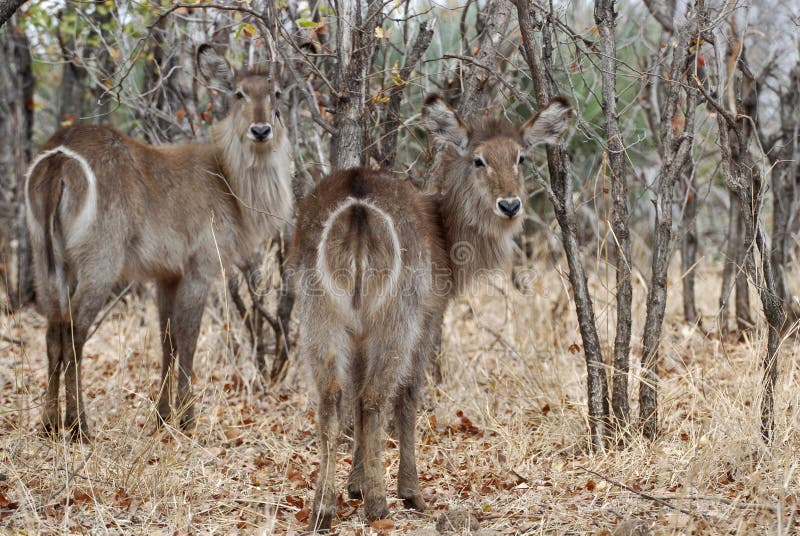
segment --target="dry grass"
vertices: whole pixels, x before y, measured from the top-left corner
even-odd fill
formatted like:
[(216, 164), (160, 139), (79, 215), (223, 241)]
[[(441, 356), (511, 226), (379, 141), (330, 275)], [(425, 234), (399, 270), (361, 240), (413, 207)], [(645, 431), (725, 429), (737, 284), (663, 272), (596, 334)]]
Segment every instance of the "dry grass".
[[(783, 343), (777, 398), (777, 439), (773, 448), (762, 447), (758, 431), (758, 363), (766, 345), (762, 327), (741, 342), (721, 341), (683, 324), (679, 312), (679, 289), (675, 283), (666, 321), (662, 364), (661, 437), (653, 444), (635, 440), (628, 448), (597, 454), (587, 453), (584, 364), (576, 322), (564, 281), (553, 269), (540, 265), (529, 296), (497, 293), (458, 301), (450, 310), (445, 328), (443, 386), (430, 394), (417, 424), (421, 434), (418, 456), (424, 494), (430, 507), (425, 515), (404, 511), (393, 495), (398, 452), (389, 440), (386, 472), (396, 533), (432, 534), (441, 511), (467, 510), (478, 516), (483, 534), (608, 533), (627, 520), (643, 520), (656, 534), (786, 534), (800, 529), (800, 415), (797, 394), (800, 390), (796, 341)], [(226, 307), (209, 307), (196, 356), (196, 391), (201, 415), (198, 432), (190, 438), (173, 429), (154, 434), (154, 399), (161, 362), (153, 301), (134, 299), (118, 305), (86, 347), (84, 382), (95, 439), (89, 446), (49, 440), (36, 434), (45, 379), (43, 319), (29, 309), (15, 316), (0, 316), (0, 332), (23, 341), (22, 345), (0, 340), (0, 533), (260, 533), (295, 534), (303, 530), (315, 474), (314, 412), (302, 371), (296, 364), (281, 387), (263, 392), (253, 383), (254, 369), (247, 356), (233, 356), (226, 341), (243, 334), (226, 330)], [(602, 339), (613, 340), (612, 303), (606, 276), (592, 280)], [(700, 267), (698, 286), (701, 310), (709, 317), (714, 313), (718, 291), (717, 268)], [(353, 503), (341, 501), (339, 534), (374, 533)], [(635, 287), (635, 333), (640, 333), (645, 292), (640, 281)], [(342, 492), (349, 462), (339, 463), (338, 484)], [(639, 361), (642, 350), (635, 338), (632, 360)], [(661, 504), (640, 494), (661, 498)]]

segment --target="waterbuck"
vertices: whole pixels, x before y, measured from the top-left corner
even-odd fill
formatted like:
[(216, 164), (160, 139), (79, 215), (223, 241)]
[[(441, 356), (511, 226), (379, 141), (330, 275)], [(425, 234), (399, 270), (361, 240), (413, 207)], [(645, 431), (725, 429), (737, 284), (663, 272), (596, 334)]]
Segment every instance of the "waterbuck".
[(565, 99), (557, 98), (519, 129), (505, 120), (480, 120), (466, 124), (439, 96), (431, 95), (424, 102), (423, 121), (430, 134), (445, 146), (434, 193), (422, 193), (408, 182), (379, 171), (356, 169), (337, 172), (323, 180), (301, 203), (289, 260), (300, 322), (299, 352), (306, 362), (318, 395), (317, 427), (321, 461), (310, 526), (311, 530), (329, 529), (335, 512), (335, 460), (338, 431), (337, 400), (345, 389), (354, 401), (355, 452), (347, 489), (352, 497), (363, 497), (367, 519), (374, 520), (388, 516), (382, 464), (382, 420), (391, 402), (399, 435), (398, 495), (408, 507), (422, 510), (426, 507), (420, 491), (414, 453), (416, 406), (426, 364), (432, 354), (448, 302), (482, 272), (509, 269), (515, 235), (522, 227), (525, 194), (523, 158), (537, 144), (556, 142), (568, 126), (572, 111)]
[(170, 372), (177, 354), (177, 395), (174, 405), (183, 429), (191, 430), (195, 418), (192, 393), (193, 358), (207, 293), (222, 263), (241, 265), (248, 261), (265, 239), (276, 236), (293, 215), (290, 148), (278, 109), (279, 92), (266, 71), (233, 72), (226, 60), (209, 45), (201, 45), (196, 56), (197, 69), (207, 85), (228, 96), (229, 113), (211, 128), (211, 142), (158, 146), (146, 145), (112, 129), (99, 126), (75, 126), (62, 129), (51, 138), (30, 165), (26, 181), (27, 219), (32, 246), (38, 306), (47, 319), (48, 382), (42, 422), (43, 431), (54, 434), (62, 427), (58, 401), (60, 373), (64, 369), (66, 397), (65, 426), (74, 437), (87, 438), (89, 433), (81, 389), (81, 357), (89, 328), (116, 283), (151, 280), (156, 283), (163, 356), (158, 412), (159, 422), (167, 421), (172, 411)]

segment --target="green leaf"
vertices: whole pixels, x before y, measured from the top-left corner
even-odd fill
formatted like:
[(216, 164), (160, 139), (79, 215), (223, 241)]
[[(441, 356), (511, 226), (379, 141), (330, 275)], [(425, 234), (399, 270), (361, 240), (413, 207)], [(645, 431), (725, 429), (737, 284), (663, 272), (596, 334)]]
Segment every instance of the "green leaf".
[(305, 18), (301, 18), (296, 20), (296, 22), (300, 28), (316, 28), (318, 27), (318, 23), (312, 20)]

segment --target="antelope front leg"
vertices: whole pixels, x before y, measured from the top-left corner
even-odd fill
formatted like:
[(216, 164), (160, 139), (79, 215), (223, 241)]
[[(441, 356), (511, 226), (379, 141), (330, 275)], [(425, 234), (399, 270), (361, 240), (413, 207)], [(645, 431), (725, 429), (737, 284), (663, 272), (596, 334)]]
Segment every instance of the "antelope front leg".
[(176, 289), (176, 285), (169, 283), (159, 283), (157, 290), (158, 294), (158, 300), (159, 324), (162, 348), (162, 359), (161, 380), (157, 410), (158, 417), (157, 422), (158, 427), (162, 426), (168, 422), (171, 414), (171, 373), (174, 364), (175, 348), (173, 343), (171, 322)]
[(425, 511), (426, 505), (419, 488), (419, 482), (415, 457), (416, 397), (412, 386), (406, 386), (401, 389), (396, 398), (394, 410), (396, 426), (399, 434), (399, 447), (398, 496), (403, 499), (405, 507), (421, 511)]
[(42, 432), (47, 435), (57, 435), (60, 429), (61, 420), (59, 404), (59, 398), (60, 377), (62, 366), (62, 331), (64, 327), (62, 323), (55, 321), (48, 321), (46, 340), (48, 364), (46, 399), (42, 417), (41, 428)]
[(310, 531), (330, 530), (333, 518), (336, 512), (335, 473), (336, 455), (338, 440), (338, 419), (336, 409), (336, 390), (328, 388), (321, 393), (317, 411), (319, 448), (321, 457), (317, 483), (317, 489), (315, 494), (312, 513), (308, 527)]
[(191, 432), (196, 425), (193, 395), (192, 391), (193, 361), (209, 284), (204, 279), (185, 279), (178, 285), (173, 312), (174, 326), (171, 326), (178, 353), (178, 392), (176, 407), (180, 417), (180, 426), (184, 431)]

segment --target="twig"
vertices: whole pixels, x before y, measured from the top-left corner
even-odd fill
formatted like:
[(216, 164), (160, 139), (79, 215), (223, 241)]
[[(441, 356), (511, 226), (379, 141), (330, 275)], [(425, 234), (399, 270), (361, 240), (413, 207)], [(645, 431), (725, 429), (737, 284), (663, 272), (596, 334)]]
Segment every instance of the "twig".
[(84, 457), (73, 472), (67, 472), (66, 478), (64, 484), (59, 488), (48, 496), (48, 497), (41, 505), (37, 507), (37, 510), (42, 510), (54, 499), (64, 491), (69, 484), (71, 480), (77, 476), (77, 473), (81, 471), (91, 457), (94, 451), (93, 447), (86, 457)]
[(735, 119), (724, 109), (721, 106), (713, 96), (709, 94), (697, 76), (698, 75), (693, 75), (691, 78), (697, 88), (698, 88), (705, 99), (717, 112), (721, 114), (728, 124), (731, 127), (735, 128)]
[(123, 83), (133, 70), (143, 50), (145, 42), (151, 37), (156, 26), (165, 18), (172, 13), (182, 8), (189, 9), (215, 9), (223, 11), (235, 11), (244, 13), (253, 16), (264, 25), (264, 33), (269, 34), (268, 28), (263, 16), (254, 10), (243, 7), (237, 6), (218, 4), (181, 4), (173, 4), (171, 7), (159, 15), (153, 23), (148, 26), (146, 35), (139, 39), (129, 59), (129, 65), (117, 83), (105, 93), (116, 92), (118, 97)]
[(576, 466), (582, 470), (598, 477), (616, 486), (631, 492), (641, 497), (655, 502), (668, 508), (679, 511), (690, 516), (702, 519), (706, 519), (706, 516), (685, 509), (674, 505), (659, 497), (643, 492), (637, 490), (620, 482), (610, 478), (600, 473), (587, 468), (581, 465)]
[(278, 49), (282, 58), (296, 82), (295, 85), (301, 93), (306, 101), (309, 112), (313, 121), (331, 135), (335, 134), (335, 130), (322, 116), (319, 110), (318, 103), (316, 98), (311, 91), (307, 88), (303, 78), (297, 71), (293, 64), (292, 60), (286, 55), (282, 49)]
[(21, 338), (15, 338), (2, 334), (0, 334), (0, 340), (14, 344), (19, 346), (23, 346), (25, 344), (25, 340)]
[(757, 509), (768, 510), (772, 512), (777, 511), (777, 508), (771, 505), (767, 504), (749, 503), (739, 502), (721, 497), (711, 496), (675, 496), (661, 496), (660, 499), (665, 500), (680, 500), (697, 501), (718, 502), (730, 506), (743, 509)]
[(114, 307), (128, 292), (132, 287), (134, 283), (129, 283), (114, 299), (99, 318), (91, 330), (86, 337), (87, 341), (99, 328), (102, 323)]
[[(448, 59), (457, 59), (471, 64), (481, 69), (485, 70), (495, 78), (506, 88), (510, 91), (518, 101), (530, 104), (531, 103), (531, 99), (522, 94), (517, 88), (507, 82), (497, 70), (468, 56), (453, 54), (443, 54), (441, 58)], [(437, 59), (435, 60), (428, 60), (431, 61), (440, 61)]]

